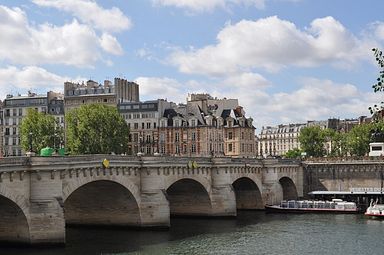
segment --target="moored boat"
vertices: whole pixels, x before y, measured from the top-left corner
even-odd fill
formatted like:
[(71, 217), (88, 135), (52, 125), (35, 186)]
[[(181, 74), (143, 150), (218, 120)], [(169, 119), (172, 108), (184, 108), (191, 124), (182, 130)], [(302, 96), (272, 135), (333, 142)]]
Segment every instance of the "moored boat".
[(384, 220), (384, 204), (377, 204), (377, 201), (375, 202), (374, 203), (372, 199), (370, 205), (367, 209), (365, 213), (365, 217), (366, 216), (373, 218), (383, 218)]
[(268, 212), (291, 213), (358, 213), (358, 208), (354, 202), (343, 201), (342, 199), (332, 199), (332, 201), (302, 200), (290, 200), (286, 201), (286, 200), (281, 201), (280, 205), (266, 205), (265, 208)]

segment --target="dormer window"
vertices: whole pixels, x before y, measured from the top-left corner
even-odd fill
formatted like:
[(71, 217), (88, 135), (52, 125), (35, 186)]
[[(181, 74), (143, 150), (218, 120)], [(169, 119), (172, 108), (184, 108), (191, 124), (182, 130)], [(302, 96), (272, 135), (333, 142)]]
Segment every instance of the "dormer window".
[(196, 120), (194, 119), (191, 120), (191, 125), (192, 127), (196, 127)]

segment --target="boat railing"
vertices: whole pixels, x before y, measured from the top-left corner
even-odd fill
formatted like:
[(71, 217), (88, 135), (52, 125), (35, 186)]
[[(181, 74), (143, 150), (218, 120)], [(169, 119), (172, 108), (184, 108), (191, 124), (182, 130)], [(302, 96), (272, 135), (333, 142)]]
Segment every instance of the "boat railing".
[(338, 199), (336, 199), (331, 201), (315, 200), (282, 200), (280, 204), (281, 209), (282, 208), (301, 208), (305, 209), (307, 208), (312, 209), (310, 208), (317, 209), (337, 209), (341, 210), (350, 209), (356, 209), (356, 204), (353, 202), (349, 202)]

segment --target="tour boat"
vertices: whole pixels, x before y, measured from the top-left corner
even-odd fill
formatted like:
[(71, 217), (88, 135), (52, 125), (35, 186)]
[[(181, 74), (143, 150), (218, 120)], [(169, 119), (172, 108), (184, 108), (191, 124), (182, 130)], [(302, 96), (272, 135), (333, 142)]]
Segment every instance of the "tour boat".
[(281, 201), (280, 205), (266, 205), (265, 208), (268, 212), (293, 213), (358, 213), (358, 208), (354, 202), (343, 201), (342, 199), (332, 199), (332, 201), (302, 200), (290, 200), (286, 201), (286, 200)]
[(372, 199), (370, 205), (367, 209), (365, 213), (365, 217), (366, 216), (374, 218), (383, 218), (384, 220), (384, 204), (377, 204), (377, 201), (375, 202), (374, 203)]

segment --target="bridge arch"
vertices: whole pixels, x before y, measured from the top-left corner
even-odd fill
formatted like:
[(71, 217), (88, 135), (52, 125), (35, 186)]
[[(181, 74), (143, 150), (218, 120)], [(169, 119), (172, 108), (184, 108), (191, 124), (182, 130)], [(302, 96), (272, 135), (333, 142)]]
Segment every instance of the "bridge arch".
[(202, 184), (196, 180), (189, 178), (182, 178), (171, 184), (166, 190), (167, 198), (169, 203), (170, 211), (171, 216), (210, 216), (212, 209), (212, 205), (210, 195), (206, 187)]
[(134, 192), (138, 192), (133, 186), (121, 181), (106, 179), (97, 179), (86, 182), (77, 182), (68, 189), (64, 197), (64, 216), (67, 224), (82, 225), (105, 225), (128, 226), (137, 226), (141, 225), (141, 216), (139, 202)]
[(297, 189), (295, 184), (291, 178), (286, 176), (279, 179), (279, 184), (281, 185), (282, 191), (282, 199), (285, 200), (294, 199), (298, 199), (298, 194)]
[(232, 185), (235, 193), (236, 201), (236, 208), (240, 210), (260, 209), (264, 209), (264, 203), (262, 197), (261, 192), (257, 184), (251, 179), (247, 177), (242, 177), (237, 179), (232, 183)]
[(17, 203), (18, 199), (16, 198), (10, 198), (4, 195), (4, 191), (0, 196), (0, 242), (23, 243), (30, 243), (30, 237), (29, 222), (27, 216), (25, 212), (25, 206), (24, 208)]

